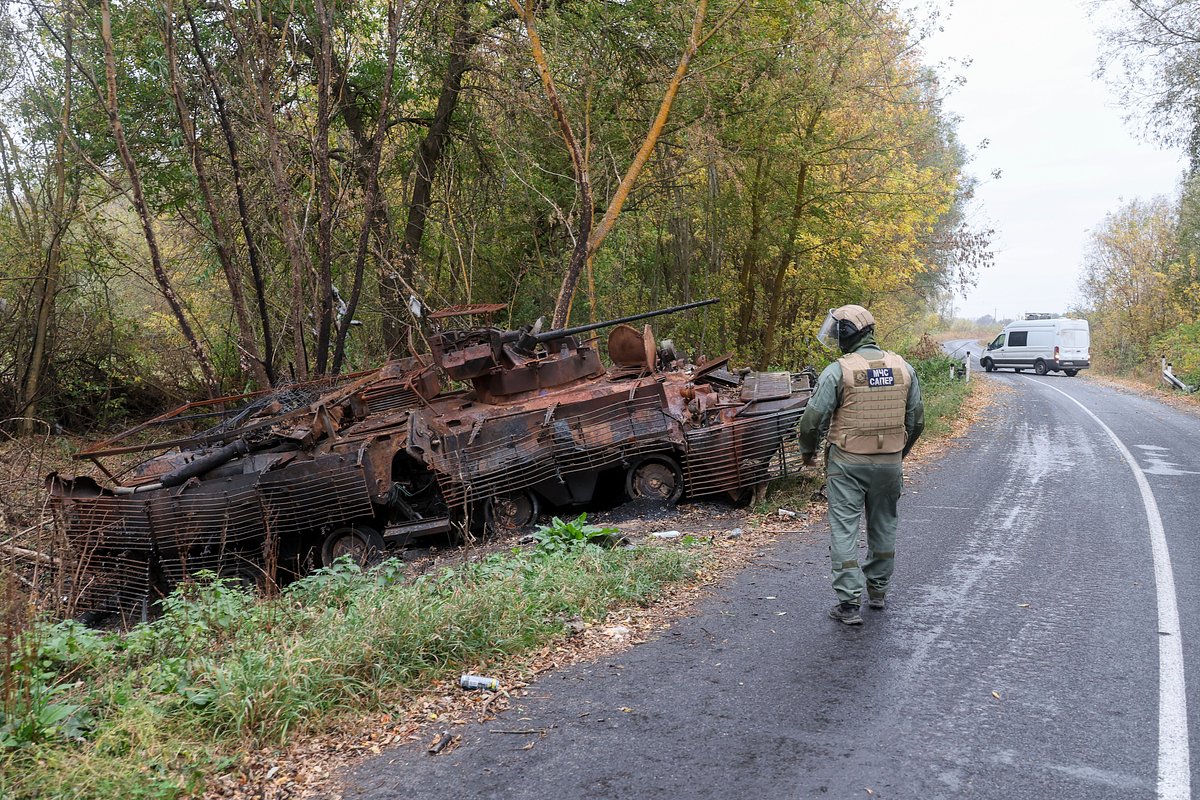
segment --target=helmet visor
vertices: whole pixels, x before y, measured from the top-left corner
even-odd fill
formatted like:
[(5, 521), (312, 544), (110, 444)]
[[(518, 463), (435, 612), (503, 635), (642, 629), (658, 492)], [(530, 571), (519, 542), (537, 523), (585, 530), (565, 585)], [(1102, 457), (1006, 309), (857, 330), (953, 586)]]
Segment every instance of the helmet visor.
[(823, 345), (832, 349), (837, 349), (839, 341), (837, 320), (834, 317), (834, 311), (832, 308), (828, 313), (822, 325), (817, 334), (817, 340)]

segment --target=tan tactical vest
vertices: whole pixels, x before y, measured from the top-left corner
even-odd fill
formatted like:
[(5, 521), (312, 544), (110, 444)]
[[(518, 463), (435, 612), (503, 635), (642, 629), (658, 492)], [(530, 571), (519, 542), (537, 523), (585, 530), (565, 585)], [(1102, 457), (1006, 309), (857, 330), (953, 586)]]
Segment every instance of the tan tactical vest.
[(864, 455), (902, 452), (906, 441), (905, 416), (910, 377), (906, 362), (898, 355), (885, 351), (882, 358), (870, 361), (857, 353), (848, 354), (839, 359), (842, 372), (842, 403), (834, 413), (827, 440), (845, 452)]

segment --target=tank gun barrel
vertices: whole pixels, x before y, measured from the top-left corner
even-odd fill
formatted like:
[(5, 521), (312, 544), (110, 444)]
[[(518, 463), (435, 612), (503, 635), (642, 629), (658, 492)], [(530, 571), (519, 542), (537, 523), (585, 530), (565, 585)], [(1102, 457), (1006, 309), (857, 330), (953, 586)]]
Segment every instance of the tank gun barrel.
[(541, 343), (598, 329), (648, 318), (664, 315), (699, 307), (710, 305), (719, 302), (718, 298), (709, 299), (609, 320), (563, 329), (550, 330), (536, 334), (531, 337), (535, 341)]

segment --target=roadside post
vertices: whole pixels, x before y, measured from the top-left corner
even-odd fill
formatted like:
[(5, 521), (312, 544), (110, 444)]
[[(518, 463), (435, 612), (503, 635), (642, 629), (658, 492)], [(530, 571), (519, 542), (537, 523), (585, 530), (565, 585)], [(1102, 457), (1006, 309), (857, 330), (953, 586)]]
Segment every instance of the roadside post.
[(1161, 367), (1163, 380), (1173, 387), (1189, 394), (1195, 391), (1197, 387), (1191, 386), (1185, 383), (1174, 375), (1173, 370), (1173, 365), (1167, 361), (1165, 356), (1161, 356)]

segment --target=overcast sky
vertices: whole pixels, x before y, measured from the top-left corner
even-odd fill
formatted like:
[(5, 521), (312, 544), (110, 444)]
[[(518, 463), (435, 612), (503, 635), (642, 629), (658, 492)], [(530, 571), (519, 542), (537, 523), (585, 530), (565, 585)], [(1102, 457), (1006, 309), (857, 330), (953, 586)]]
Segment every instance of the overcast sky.
[[(1179, 152), (1165, 151), (1138, 138), (1136, 129), (1124, 121), (1114, 91), (1093, 76), (1099, 54), (1098, 21), (1088, 17), (1092, 6), (1073, 0), (939, 0), (943, 29), (925, 47), (932, 62), (971, 59), (965, 70), (949, 63), (943, 75), (964, 74), (968, 82), (951, 94), (947, 108), (961, 117), (960, 136), (969, 148), (988, 140), (990, 145), (977, 153), (971, 170), (981, 181), (973, 214), (976, 225), (995, 228), (995, 264), (980, 275), (977, 287), (955, 301), (956, 315), (972, 319), (988, 314), (1016, 318), (1025, 311), (1063, 312), (1083, 300), (1077, 288), (1089, 232), (1126, 199), (1175, 193), (1184, 163)], [(1003, 171), (1000, 180), (989, 177), (994, 168)]]

